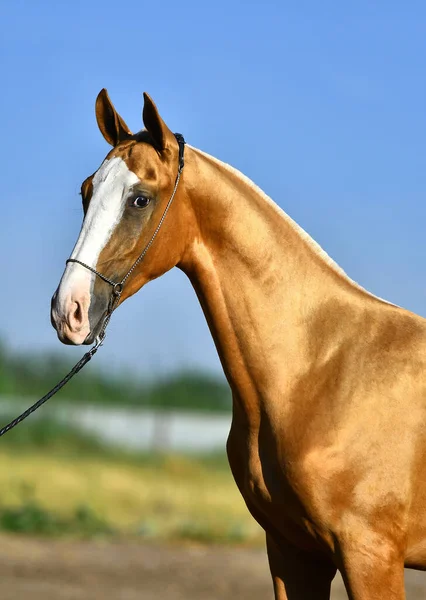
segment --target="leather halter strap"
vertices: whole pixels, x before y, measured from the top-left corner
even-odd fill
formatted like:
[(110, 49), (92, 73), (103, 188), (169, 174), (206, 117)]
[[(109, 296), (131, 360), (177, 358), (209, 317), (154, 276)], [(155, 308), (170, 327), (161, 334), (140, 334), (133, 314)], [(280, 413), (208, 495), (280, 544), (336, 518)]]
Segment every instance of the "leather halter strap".
[(141, 253), (126, 274), (119, 282), (115, 282), (98, 271), (93, 267), (77, 259), (69, 258), (65, 263), (77, 263), (84, 267), (99, 277), (105, 282), (112, 286), (112, 293), (110, 305), (102, 327), (101, 332), (98, 336), (99, 343), (102, 343), (105, 334), (105, 330), (113, 311), (118, 303), (126, 282), (134, 270), (143, 259), (154, 241), (163, 223), (175, 196), (184, 166), (184, 153), (185, 141), (183, 135), (179, 133), (174, 134), (179, 146), (179, 155), (178, 170), (174, 186), (172, 193), (159, 222), (153, 234)]

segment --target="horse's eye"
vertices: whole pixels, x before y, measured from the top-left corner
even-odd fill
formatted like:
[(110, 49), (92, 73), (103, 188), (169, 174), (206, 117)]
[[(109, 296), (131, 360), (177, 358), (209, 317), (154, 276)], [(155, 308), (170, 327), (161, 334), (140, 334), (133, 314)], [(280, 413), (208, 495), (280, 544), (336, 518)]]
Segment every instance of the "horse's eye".
[(138, 196), (133, 200), (132, 205), (134, 207), (141, 208), (145, 208), (150, 202), (150, 198), (143, 196)]

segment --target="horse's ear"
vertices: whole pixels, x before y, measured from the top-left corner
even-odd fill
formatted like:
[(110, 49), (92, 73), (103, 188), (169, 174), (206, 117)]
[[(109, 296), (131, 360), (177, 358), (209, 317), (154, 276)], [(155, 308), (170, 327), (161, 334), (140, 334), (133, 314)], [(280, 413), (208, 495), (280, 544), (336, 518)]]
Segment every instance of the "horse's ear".
[(146, 129), (149, 133), (155, 147), (159, 152), (163, 152), (167, 146), (175, 142), (175, 138), (173, 134), (160, 116), (157, 108), (150, 96), (144, 92), (143, 122)]
[(129, 138), (132, 134), (125, 122), (115, 109), (110, 99), (106, 89), (102, 89), (98, 95), (96, 101), (95, 109), (98, 126), (104, 138), (110, 145), (115, 146), (122, 141)]

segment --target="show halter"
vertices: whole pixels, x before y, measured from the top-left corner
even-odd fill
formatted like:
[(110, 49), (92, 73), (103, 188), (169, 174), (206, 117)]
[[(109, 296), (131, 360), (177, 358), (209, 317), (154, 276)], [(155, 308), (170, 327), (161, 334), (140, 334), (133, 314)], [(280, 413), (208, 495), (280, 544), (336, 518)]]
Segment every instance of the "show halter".
[(80, 371), (91, 359), (105, 340), (106, 330), (113, 312), (118, 304), (125, 285), (128, 279), (135, 269), (142, 261), (157, 236), (164, 221), (175, 196), (184, 166), (184, 153), (185, 141), (183, 136), (178, 133), (174, 134), (179, 146), (179, 155), (178, 170), (173, 190), (159, 222), (153, 234), (141, 253), (123, 278), (119, 282), (115, 282), (98, 271), (94, 268), (76, 259), (68, 259), (65, 263), (77, 263), (89, 270), (99, 277), (105, 282), (112, 286), (112, 293), (108, 308), (100, 331), (95, 340), (93, 347), (87, 352), (83, 356), (71, 370), (54, 388), (20, 415), (5, 426), (0, 429), (0, 437), (9, 431), (25, 419), (59, 391), (63, 387), (67, 384), (70, 379)]

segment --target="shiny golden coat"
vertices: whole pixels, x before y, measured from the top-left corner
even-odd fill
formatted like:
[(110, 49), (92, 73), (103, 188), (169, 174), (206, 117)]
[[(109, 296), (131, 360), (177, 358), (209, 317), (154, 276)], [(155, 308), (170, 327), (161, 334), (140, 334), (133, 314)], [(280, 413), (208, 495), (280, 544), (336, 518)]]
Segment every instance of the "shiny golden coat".
[[(176, 265), (188, 275), (201, 303), (233, 394), (233, 419), (227, 447), (232, 473), (252, 515), (265, 530), (276, 599), (280, 600), (327, 600), (336, 568), (341, 571), (352, 600), (404, 599), (403, 566), (426, 569), (426, 321), (414, 314), (376, 298), (355, 284), (281, 211), (256, 186), (232, 168), (187, 145), (184, 170), (178, 192), (159, 237), (146, 260), (124, 290), (122, 301), (154, 278)], [(122, 223), (102, 253), (97, 268), (112, 278), (129, 267), (154, 229), (171, 192), (177, 169), (178, 145), (149, 97), (145, 96), (144, 119), (147, 133), (132, 135), (103, 90), (97, 100), (97, 121), (106, 139), (114, 146), (109, 156), (121, 156), (160, 203), (144, 225), (139, 244), (130, 251), (126, 248), (126, 223)], [(84, 201), (90, 202), (90, 178), (83, 187)], [(94, 293), (100, 293), (104, 282), (96, 281)]]

